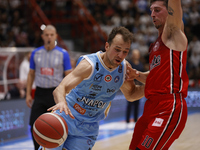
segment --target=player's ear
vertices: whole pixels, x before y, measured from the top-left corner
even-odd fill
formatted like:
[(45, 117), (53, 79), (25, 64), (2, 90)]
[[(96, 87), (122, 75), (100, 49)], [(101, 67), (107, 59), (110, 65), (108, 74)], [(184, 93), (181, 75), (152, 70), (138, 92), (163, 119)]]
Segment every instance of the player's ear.
[(107, 41), (105, 44), (105, 50), (107, 51), (109, 48), (109, 43)]

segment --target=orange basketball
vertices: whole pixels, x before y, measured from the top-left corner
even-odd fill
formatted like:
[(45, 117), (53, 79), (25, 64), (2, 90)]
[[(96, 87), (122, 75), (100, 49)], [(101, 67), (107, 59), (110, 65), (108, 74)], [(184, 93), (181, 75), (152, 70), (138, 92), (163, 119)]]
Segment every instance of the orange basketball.
[(66, 139), (68, 135), (68, 129), (67, 124), (64, 119), (60, 116), (54, 113), (45, 113), (43, 114), (37, 118), (38, 119), (34, 122), (33, 129), (33, 134), (34, 138), (38, 144), (44, 147), (49, 148), (55, 148), (63, 144)]

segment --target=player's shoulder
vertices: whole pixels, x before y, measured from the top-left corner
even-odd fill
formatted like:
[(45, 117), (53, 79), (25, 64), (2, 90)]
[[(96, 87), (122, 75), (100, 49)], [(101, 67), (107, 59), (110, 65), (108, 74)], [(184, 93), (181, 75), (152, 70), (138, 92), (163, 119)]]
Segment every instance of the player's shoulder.
[(94, 66), (93, 61), (91, 61), (91, 59), (87, 56), (89, 55), (82, 55), (84, 56), (80, 56), (77, 62), (77, 66), (79, 64), (82, 66), (87, 67), (85, 66), (90, 67)]
[(98, 52), (94, 53), (92, 53), (84, 55), (82, 56), (84, 57), (88, 57), (93, 58), (97, 57), (100, 53)]
[(86, 77), (84, 78), (87, 78), (92, 75), (94, 68), (94, 66), (90, 63), (92, 62), (90, 62), (86, 59), (84, 59), (79, 62), (74, 70), (74, 71), (78, 72), (79, 75), (84, 76)]
[(97, 61), (97, 53), (93, 53), (89, 54), (81, 55), (78, 60), (77, 63), (81, 62), (82, 60), (89, 61), (87, 62), (91, 63), (95, 61)]

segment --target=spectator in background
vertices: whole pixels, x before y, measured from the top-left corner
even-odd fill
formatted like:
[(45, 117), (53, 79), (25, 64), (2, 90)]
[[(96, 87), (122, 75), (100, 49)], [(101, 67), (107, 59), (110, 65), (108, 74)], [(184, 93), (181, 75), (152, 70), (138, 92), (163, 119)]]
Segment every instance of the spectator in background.
[(198, 36), (193, 36), (193, 38), (191, 42), (189, 43), (188, 48), (188, 52), (190, 56), (190, 60), (195, 68), (199, 68), (198, 67), (200, 63), (200, 40), (196, 37)]
[[(41, 114), (46, 113), (48, 108), (54, 105), (55, 105), (54, 99), (52, 93), (53, 91), (63, 79), (63, 75), (67, 75), (71, 72), (72, 66), (71, 68), (70, 60), (68, 52), (60, 47), (56, 46), (57, 34), (56, 29), (55, 27), (51, 25), (47, 25), (42, 34), (42, 38), (44, 42), (44, 46), (37, 48), (31, 53), (30, 64), (30, 69), (28, 74), (27, 87), (26, 100), (27, 106), (31, 108), (30, 122), (31, 128), (31, 133), (32, 131), (34, 122)], [(31, 91), (34, 80), (35, 80), (36, 89), (35, 94), (35, 96), (34, 101), (31, 95)], [(33, 139), (35, 150), (38, 150), (39, 146), (37, 142)]]
[[(146, 57), (148, 54), (148, 46), (145, 41), (145, 37), (144, 37), (140, 39), (138, 39), (139, 47), (138, 48), (140, 51), (140, 53), (142, 57)], [(142, 34), (141, 33), (141, 35), (142, 35)]]
[(6, 94), (4, 98), (4, 100), (15, 99), (21, 98), (25, 98), (26, 94), (25, 89), (25, 85), (24, 87), (23, 81), (22, 83), (19, 79), (19, 82), (12, 87)]
[(147, 11), (148, 5), (148, 1), (146, 0), (137, 0), (136, 4), (138, 9), (139, 14), (142, 15)]
[(111, 17), (111, 21), (112, 21), (114, 26), (117, 27), (121, 25), (121, 18), (118, 12), (114, 12), (116, 13)]
[(194, 7), (196, 6), (192, 7), (190, 12), (189, 13), (190, 20), (193, 26), (196, 25), (200, 16), (199, 12), (198, 12), (196, 7)]
[[(198, 39), (200, 39), (200, 30), (199, 29), (200, 29), (200, 17), (197, 19), (197, 23), (192, 28), (188, 27), (190, 29), (190, 31), (192, 31), (187, 34), (188, 35), (188, 34), (192, 34), (192, 33), (198, 37)], [(191, 32), (193, 32), (191, 33)]]
[(107, 5), (103, 13), (104, 13), (104, 16), (108, 19), (110, 19), (115, 13), (115, 11), (111, 5)]
[(30, 61), (29, 63), (30, 59), (31, 52), (27, 52), (25, 55), (25, 56), (19, 67), (19, 76), (20, 82), (21, 80), (23, 84), (26, 85), (27, 83), (27, 79), (29, 71), (30, 65)]
[(19, 30), (21, 31), (17, 34), (16, 39), (16, 47), (28, 47), (29, 46), (28, 39), (28, 35), (25, 31)]
[[(27, 85), (27, 79), (30, 68), (30, 60), (31, 52), (27, 52), (25, 55), (25, 56), (23, 60), (20, 65), (19, 70), (19, 78), (20, 80), (24, 85), (25, 88)], [(32, 93), (31, 91), (32, 95), (33, 100), (34, 99), (35, 87), (35, 83), (33, 83), (32, 88)]]
[(128, 11), (130, 4), (131, 6), (131, 1), (129, 0), (119, 0), (118, 4), (119, 2), (119, 6), (123, 12), (124, 12)]
[(193, 36), (193, 38), (191, 42), (189, 43), (188, 50), (188, 55), (190, 56), (188, 60), (190, 66), (190, 70), (189, 75), (192, 75), (192, 77), (195, 81), (195, 83), (196, 85), (194, 86), (198, 86), (198, 79), (200, 79), (199, 75), (200, 71), (200, 40), (196, 37), (198, 36)]
[(147, 26), (150, 22), (151, 24), (151, 18), (148, 13), (149, 12), (146, 12), (142, 15), (141, 16), (139, 19), (140, 24), (143, 25)]
[[(130, 122), (131, 110), (133, 113), (134, 119), (134, 123), (136, 123), (138, 119), (138, 115), (139, 109), (138, 111), (139, 105), (139, 100), (141, 99), (134, 101), (133, 102), (127, 101), (126, 117), (126, 122), (128, 126), (128, 128), (132, 128), (133, 127), (131, 123)], [(140, 51), (137, 49), (133, 49), (131, 53), (131, 58), (128, 60), (132, 67), (132, 68), (143, 72), (144, 70), (144, 68), (142, 62), (140, 60)], [(142, 83), (136, 80), (134, 80), (135, 84), (138, 85), (142, 85)]]
[[(122, 26), (126, 26), (130, 24), (132, 27), (134, 23), (134, 18), (128, 13), (127, 12), (123, 12), (123, 15), (121, 21)], [(130, 30), (131, 32), (133, 31), (131, 30)]]

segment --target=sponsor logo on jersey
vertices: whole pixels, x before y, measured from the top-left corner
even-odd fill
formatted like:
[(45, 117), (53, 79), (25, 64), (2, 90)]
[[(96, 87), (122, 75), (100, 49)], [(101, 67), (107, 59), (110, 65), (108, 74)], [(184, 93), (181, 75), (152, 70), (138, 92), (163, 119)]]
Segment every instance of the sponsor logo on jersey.
[(83, 115), (85, 114), (86, 110), (87, 109), (83, 109), (79, 104), (75, 103), (75, 105), (73, 107), (76, 111)]
[(108, 93), (114, 93), (115, 92), (115, 88), (109, 89), (108, 87), (107, 92)]
[(161, 61), (161, 59), (160, 55), (156, 56), (157, 55), (154, 55), (154, 59), (153, 57), (151, 64), (150, 65), (150, 70), (151, 70), (156, 67), (160, 65)]
[(103, 108), (104, 108), (104, 107), (106, 104), (107, 103), (99, 100), (94, 100), (84, 97), (80, 98), (77, 98), (77, 101), (80, 102), (84, 102), (84, 104), (92, 107)]
[(110, 75), (106, 75), (104, 79), (106, 82), (110, 82), (112, 80), (112, 76)]
[(162, 123), (163, 123), (164, 119), (160, 118), (156, 118), (152, 125), (152, 126), (161, 127)]
[(117, 75), (114, 79), (114, 82), (117, 83), (119, 81), (120, 77), (118, 76)]
[(153, 49), (154, 52), (158, 50), (160, 46), (159, 42), (157, 41), (154, 46)]
[(89, 88), (95, 91), (101, 91), (102, 86), (96, 85), (91, 84), (91, 86)]
[(96, 68), (97, 72), (99, 70), (99, 66), (97, 61), (96, 63)]
[(87, 141), (88, 146), (89, 145), (93, 144), (92, 143), (92, 142), (89, 138)]
[(91, 91), (90, 91), (88, 96), (87, 97), (91, 98), (95, 98), (98, 93)]
[(54, 72), (54, 69), (52, 68), (42, 68), (40, 69), (41, 75), (48, 75), (53, 76)]
[(102, 80), (103, 74), (101, 74), (97, 73), (94, 78), (94, 81), (100, 82)]

